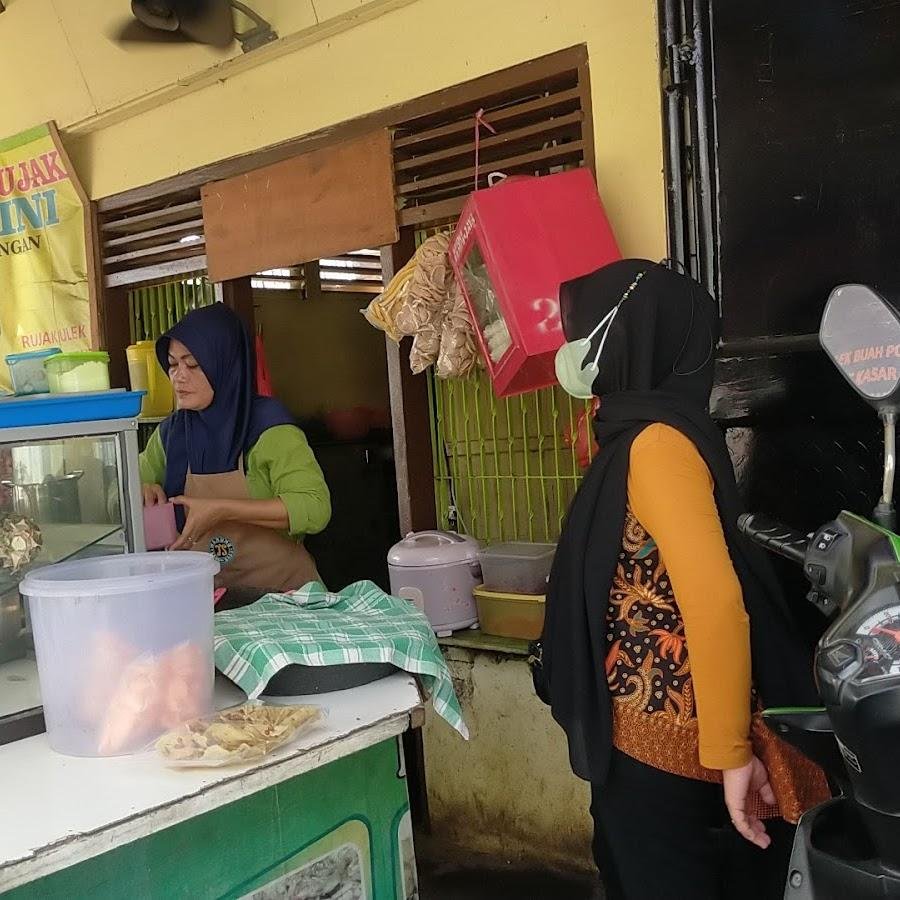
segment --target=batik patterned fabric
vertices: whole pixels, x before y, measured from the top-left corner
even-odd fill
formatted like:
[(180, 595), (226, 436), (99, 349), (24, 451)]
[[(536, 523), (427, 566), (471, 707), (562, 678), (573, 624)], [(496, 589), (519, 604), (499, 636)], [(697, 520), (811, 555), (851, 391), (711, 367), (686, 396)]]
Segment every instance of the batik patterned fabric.
[[(699, 757), (699, 728), (691, 671), (689, 648), (683, 620), (658, 546), (628, 509), (621, 547), (607, 607), (607, 649), (605, 668), (613, 709), (613, 741), (617, 749), (641, 762), (670, 773), (704, 781), (721, 782), (721, 772), (702, 767)], [(779, 807), (761, 807), (754, 812), (762, 817), (781, 816), (794, 823), (804, 811), (831, 796), (822, 771), (768, 730), (757, 711), (752, 718), (751, 739), (754, 751), (766, 765)], [(758, 708), (756, 697), (749, 697), (747, 702)]]

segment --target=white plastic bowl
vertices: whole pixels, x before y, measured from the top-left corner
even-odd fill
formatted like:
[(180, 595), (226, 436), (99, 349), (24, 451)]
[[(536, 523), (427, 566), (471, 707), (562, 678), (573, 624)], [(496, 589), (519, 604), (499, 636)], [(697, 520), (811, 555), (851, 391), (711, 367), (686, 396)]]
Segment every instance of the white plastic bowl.
[(33, 630), (48, 739), (55, 751), (72, 756), (114, 756), (142, 751), (163, 732), (187, 719), (213, 711), (213, 582), (219, 566), (207, 553), (161, 552), (95, 558), (51, 566), (29, 573), (19, 589), (27, 599)]

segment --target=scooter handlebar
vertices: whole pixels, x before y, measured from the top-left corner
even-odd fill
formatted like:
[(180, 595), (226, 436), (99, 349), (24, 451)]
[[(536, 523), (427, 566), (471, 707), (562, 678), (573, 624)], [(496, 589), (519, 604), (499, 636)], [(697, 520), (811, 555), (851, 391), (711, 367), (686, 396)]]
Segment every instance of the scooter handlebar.
[(743, 514), (738, 521), (739, 529), (742, 533), (768, 550), (796, 563), (803, 564), (810, 541), (810, 536), (758, 514)]

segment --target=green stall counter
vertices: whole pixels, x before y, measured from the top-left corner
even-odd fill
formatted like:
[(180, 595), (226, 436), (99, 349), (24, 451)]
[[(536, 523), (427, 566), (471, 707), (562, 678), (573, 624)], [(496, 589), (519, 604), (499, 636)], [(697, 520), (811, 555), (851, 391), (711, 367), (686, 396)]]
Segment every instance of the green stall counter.
[(0, 794), (4, 799), (4, 826), (0, 834), (0, 894), (5, 900), (139, 898), (227, 898), (333, 900), (413, 900), (419, 896), (401, 734), (421, 721), (421, 695), (413, 678), (400, 674), (373, 684), (319, 698), (329, 711), (326, 725), (266, 761), (238, 769), (168, 770), (152, 754), (116, 759), (74, 759), (53, 754), (42, 735), (0, 748)]

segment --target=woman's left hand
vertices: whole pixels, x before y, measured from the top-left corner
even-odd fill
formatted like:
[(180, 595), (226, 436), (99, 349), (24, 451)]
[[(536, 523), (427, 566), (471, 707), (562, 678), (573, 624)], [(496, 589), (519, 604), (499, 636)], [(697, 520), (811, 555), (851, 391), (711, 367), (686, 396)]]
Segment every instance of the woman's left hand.
[(184, 507), (186, 514), (186, 522), (179, 537), (172, 545), (169, 550), (191, 550), (201, 536), (207, 533), (226, 518), (226, 501), (181, 496), (172, 499), (173, 504)]
[(762, 821), (748, 811), (752, 802), (758, 798), (771, 807), (776, 804), (776, 798), (770, 783), (767, 771), (761, 760), (754, 755), (747, 764), (741, 767), (722, 771), (725, 800), (733, 825), (740, 835), (748, 841), (761, 849), (766, 849), (772, 841)]

